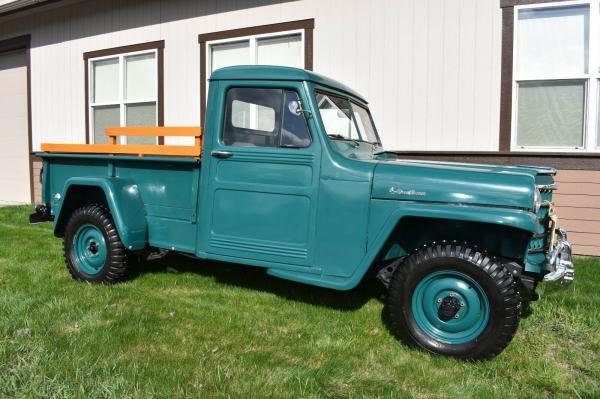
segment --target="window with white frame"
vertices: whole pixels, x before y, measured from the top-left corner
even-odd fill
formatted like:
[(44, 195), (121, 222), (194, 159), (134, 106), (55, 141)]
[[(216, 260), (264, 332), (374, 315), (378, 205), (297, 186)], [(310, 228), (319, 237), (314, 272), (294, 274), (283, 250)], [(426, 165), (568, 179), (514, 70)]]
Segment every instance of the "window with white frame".
[(515, 33), (514, 60), (512, 148), (516, 150), (579, 151), (596, 151), (600, 149), (600, 125), (598, 121), (598, 102), (600, 75), (600, 41), (597, 37), (600, 32), (599, 1), (566, 1), (515, 7)]
[[(237, 65), (254, 65), (258, 64), (267, 65), (276, 65), (303, 68), (304, 64), (304, 44), (303, 31), (299, 30), (243, 37), (233, 39), (219, 40), (208, 42), (206, 46), (209, 63), (207, 68), (210, 72), (223, 67)], [(210, 73), (206, 75), (209, 77)]]
[[(155, 126), (157, 122), (157, 94), (158, 90), (157, 50), (152, 50), (90, 59), (88, 63), (89, 73), (89, 114), (91, 141), (95, 143), (107, 143), (107, 138), (103, 129), (108, 126)], [(156, 144), (157, 139), (152, 137), (129, 137), (126, 142), (131, 143)]]

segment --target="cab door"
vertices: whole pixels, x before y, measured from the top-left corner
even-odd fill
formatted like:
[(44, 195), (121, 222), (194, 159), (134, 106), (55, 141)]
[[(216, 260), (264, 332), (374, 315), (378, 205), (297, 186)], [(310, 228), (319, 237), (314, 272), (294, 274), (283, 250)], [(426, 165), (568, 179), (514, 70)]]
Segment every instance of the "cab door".
[(220, 255), (216, 258), (241, 258), (288, 265), (312, 266), (314, 257), (316, 209), (320, 160), (320, 145), (310, 134), (309, 122), (301, 108), (303, 104), (307, 104), (302, 84), (281, 86), (263, 81), (253, 85), (249, 82), (239, 85), (227, 85), (221, 92), (222, 116), (217, 139), (213, 139), (213, 145), (209, 155), (209, 186), (208, 201), (203, 205), (210, 209), (207, 249), (208, 254)]

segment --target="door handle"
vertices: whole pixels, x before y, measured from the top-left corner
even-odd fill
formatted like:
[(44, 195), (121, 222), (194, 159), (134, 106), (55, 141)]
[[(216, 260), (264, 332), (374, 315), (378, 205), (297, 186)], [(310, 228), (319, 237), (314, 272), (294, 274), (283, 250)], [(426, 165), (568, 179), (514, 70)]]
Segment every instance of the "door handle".
[(233, 156), (233, 153), (228, 151), (213, 150), (211, 153), (212, 156), (216, 158), (225, 159), (230, 157)]

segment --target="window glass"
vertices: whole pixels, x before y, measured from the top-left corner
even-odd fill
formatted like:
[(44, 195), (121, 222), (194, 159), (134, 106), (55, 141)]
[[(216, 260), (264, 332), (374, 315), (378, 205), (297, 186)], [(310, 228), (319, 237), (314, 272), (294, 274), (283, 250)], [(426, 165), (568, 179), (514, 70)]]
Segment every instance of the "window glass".
[(598, 89), (597, 94), (598, 92), (598, 98), (599, 96), (597, 103), (597, 111), (596, 137), (596, 147), (600, 149), (600, 80), (597, 80), (596, 82)]
[(92, 92), (92, 101), (95, 103), (107, 103), (118, 102), (119, 98), (119, 58), (114, 58), (112, 59), (100, 60), (92, 62), (92, 75), (93, 79)]
[(279, 89), (239, 88), (228, 89), (226, 104), (226, 113), (223, 134), (223, 141), (225, 145), (273, 147), (278, 146), (279, 132), (283, 91)]
[(126, 62), (125, 74), (126, 84), (125, 97), (127, 101), (143, 101), (156, 98), (156, 74), (155, 53), (126, 56)]
[(234, 65), (245, 65), (250, 64), (250, 51), (249, 40), (239, 41), (230, 43), (216, 44), (211, 45), (211, 71), (221, 68)]
[(329, 136), (340, 138), (358, 139), (359, 137), (356, 127), (352, 118), (352, 114), (349, 100), (321, 93), (317, 93), (317, 101), (321, 117), (326, 131)]
[(363, 137), (368, 141), (374, 143), (378, 142), (373, 123), (367, 110), (357, 104), (353, 104), (354, 116), (360, 132), (362, 137)]
[(281, 133), (281, 146), (286, 147), (306, 147), (310, 145), (311, 141), (310, 135), (304, 114), (302, 111), (300, 100), (297, 93), (292, 91), (286, 91), (283, 107), (283, 121)]
[[(119, 55), (109, 59), (91, 61), (90, 85), (92, 92), (90, 98), (90, 118), (93, 131), (92, 138), (95, 143), (107, 143), (104, 131), (105, 127), (112, 126), (156, 126), (157, 122), (156, 114), (157, 104), (157, 65), (155, 52), (147, 52), (141, 54)], [(128, 143), (149, 143), (154, 144), (158, 141), (156, 137), (130, 137)]]
[(586, 129), (586, 112), (590, 99), (588, 95), (588, 80), (583, 76), (589, 72), (589, 26), (590, 18), (589, 5), (578, 5), (526, 8), (518, 9), (516, 32), (515, 88), (516, 94), (514, 113), (516, 136), (513, 142), (517, 147), (526, 148), (536, 147), (557, 148), (584, 148)]
[(289, 35), (267, 38), (257, 39), (257, 64), (291, 66), (301, 68), (303, 67), (302, 59), (303, 47), (300, 34)]
[(585, 74), (588, 69), (589, 6), (570, 6), (568, 7), (552, 7), (520, 10), (518, 16), (517, 47), (517, 73), (519, 79), (534, 78), (546, 75)]
[(373, 123), (366, 108), (358, 104), (349, 101), (348, 99), (329, 94), (321, 93), (317, 92), (316, 97), (320, 115), (326, 131), (329, 137), (333, 139), (341, 139), (362, 141), (377, 144), (379, 143)]
[(105, 133), (105, 127), (110, 126), (120, 126), (120, 111), (118, 105), (112, 105), (110, 106), (98, 106), (93, 109), (93, 133), (94, 143), (107, 143), (108, 139)]
[(584, 121), (585, 81), (555, 81), (523, 82), (518, 85), (517, 133), (517, 146), (546, 146), (579, 147), (583, 146)]
[[(156, 126), (156, 105), (153, 101), (152, 103), (130, 104), (126, 105), (126, 126)], [(127, 143), (132, 144), (156, 144), (156, 138), (143, 136), (139, 137), (127, 137)]]
[(227, 94), (225, 118), (222, 137), (224, 145), (243, 146), (280, 147), (306, 147), (310, 145), (311, 138), (305, 117), (302, 111), (299, 97), (297, 93), (293, 91), (278, 89), (244, 88), (233, 88), (228, 90)]
[(232, 100), (232, 115), (231, 122), (233, 127), (240, 128), (258, 130), (266, 132), (273, 132), (275, 125), (275, 109), (270, 107), (237, 100)]

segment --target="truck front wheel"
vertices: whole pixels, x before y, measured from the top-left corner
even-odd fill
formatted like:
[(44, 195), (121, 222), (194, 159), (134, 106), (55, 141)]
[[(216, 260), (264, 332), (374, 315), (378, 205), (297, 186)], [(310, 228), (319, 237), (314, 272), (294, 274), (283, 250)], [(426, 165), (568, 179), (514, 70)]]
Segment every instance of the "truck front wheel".
[(110, 213), (102, 205), (90, 205), (76, 209), (72, 214), (65, 228), (64, 245), (64, 254), (67, 267), (73, 279), (98, 283), (114, 283), (125, 279), (127, 260), (127, 252), (119, 236)]
[(511, 274), (504, 266), (485, 255), (466, 246), (444, 244), (427, 247), (406, 258), (397, 267), (390, 282), (386, 310), (389, 325), (397, 337), (409, 344), (417, 346), (434, 353), (461, 358), (476, 359), (490, 358), (498, 354), (509, 344), (519, 325), (521, 301), (516, 282)]

